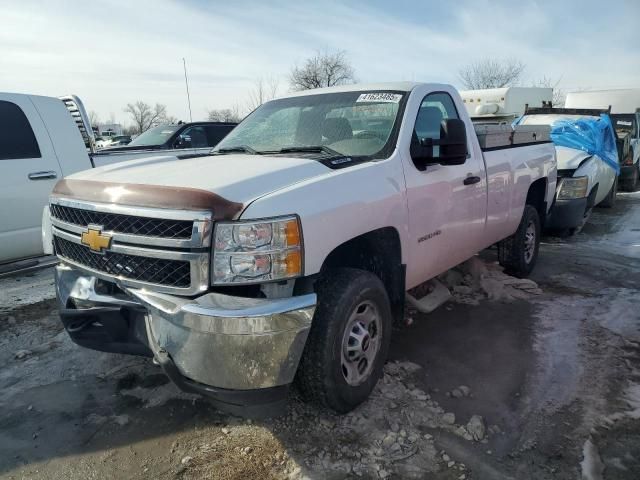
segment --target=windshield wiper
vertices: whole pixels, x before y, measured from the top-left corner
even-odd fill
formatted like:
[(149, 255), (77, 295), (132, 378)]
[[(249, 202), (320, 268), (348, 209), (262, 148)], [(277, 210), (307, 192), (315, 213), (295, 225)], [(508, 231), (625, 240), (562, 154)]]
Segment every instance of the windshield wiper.
[(333, 156), (338, 156), (343, 157), (345, 155), (324, 145), (310, 145), (308, 146), (300, 146), (284, 147), (278, 150), (277, 153), (324, 153)]
[(214, 150), (210, 153), (213, 155), (219, 154), (238, 153), (245, 153), (253, 155), (259, 153), (251, 147), (244, 145), (232, 147), (225, 148), (221, 148), (217, 150)]

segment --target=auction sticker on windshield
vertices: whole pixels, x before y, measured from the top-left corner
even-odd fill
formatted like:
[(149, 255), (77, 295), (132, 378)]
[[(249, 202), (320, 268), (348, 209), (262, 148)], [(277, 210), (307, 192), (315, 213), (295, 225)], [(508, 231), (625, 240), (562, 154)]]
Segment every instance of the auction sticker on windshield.
[(364, 93), (359, 96), (356, 102), (378, 102), (395, 103), (399, 103), (400, 99), (402, 98), (402, 94), (387, 93), (381, 92), (379, 93)]

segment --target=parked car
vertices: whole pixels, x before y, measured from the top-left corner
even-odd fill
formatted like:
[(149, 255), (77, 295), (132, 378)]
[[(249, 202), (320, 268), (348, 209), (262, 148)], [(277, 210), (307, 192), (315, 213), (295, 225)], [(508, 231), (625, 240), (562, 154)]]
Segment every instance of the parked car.
[(124, 146), (129, 144), (132, 140), (131, 136), (129, 135), (117, 135), (119, 136), (114, 136), (111, 140), (111, 142), (108, 148), (110, 148), (118, 146)]
[(113, 140), (109, 137), (96, 136), (94, 139), (94, 145), (96, 150), (101, 150), (110, 146)]
[[(608, 116), (608, 109), (577, 109), (542, 107), (540, 108), (528, 108), (518, 121), (518, 125), (540, 125), (559, 126), (555, 136), (552, 129), (552, 137), (556, 143), (556, 149), (559, 179), (555, 201), (546, 225), (548, 229), (570, 234), (583, 225), (594, 206), (612, 207), (616, 200), (619, 166), (617, 154), (615, 133)], [(587, 147), (581, 140), (591, 144)], [(576, 136), (580, 137), (576, 143)]]
[(612, 121), (618, 137), (619, 153), (621, 168), (619, 179), (621, 188), (630, 191), (637, 190), (640, 179), (640, 88), (630, 89), (603, 90), (580, 92), (572, 92), (567, 94), (565, 105), (572, 108), (593, 108), (610, 109)]
[(117, 158), (121, 161), (145, 156), (163, 154), (175, 154), (176, 150), (183, 154), (207, 154), (235, 127), (237, 123), (225, 122), (193, 122), (168, 125), (159, 125), (148, 130), (139, 135), (125, 146), (111, 146), (93, 155), (97, 157), (107, 156)]
[(207, 157), (166, 157), (132, 161), (75, 174), (59, 182), (51, 195), (50, 216), (43, 230), (46, 245), (62, 261), (55, 274), (62, 323), (75, 343), (98, 350), (152, 356), (180, 388), (209, 395), (222, 407), (234, 411), (281, 406), (295, 377), (304, 396), (341, 412), (348, 412), (366, 399), (381, 376), (389, 346), (393, 320), (402, 320), (406, 292), (496, 243), (500, 263), (515, 276), (527, 276), (537, 261), (541, 225), (553, 200), (556, 184), (556, 161), (548, 127), (528, 127), (503, 136), (505, 126), (482, 126), (483, 149), (458, 92), (450, 85), (401, 82), (369, 85), (350, 85), (300, 92), (263, 104), (238, 125)]
[(511, 123), (523, 114), (527, 105), (533, 107), (543, 106), (546, 102), (551, 104), (553, 97), (553, 89), (540, 87), (507, 87), (501, 88), (459, 91), (464, 104), (474, 123), (493, 123), (504, 122)]

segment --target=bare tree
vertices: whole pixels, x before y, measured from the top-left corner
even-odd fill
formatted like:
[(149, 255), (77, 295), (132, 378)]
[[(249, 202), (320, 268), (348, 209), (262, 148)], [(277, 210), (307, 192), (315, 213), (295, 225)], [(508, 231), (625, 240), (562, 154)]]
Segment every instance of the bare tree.
[(99, 116), (96, 111), (91, 110), (88, 114), (91, 127), (98, 127), (98, 126), (100, 122)]
[(459, 76), (464, 88), (473, 90), (477, 89), (500, 88), (514, 85), (518, 83), (525, 69), (525, 65), (518, 60), (514, 59), (499, 60), (495, 59), (485, 59), (470, 64), (464, 67), (459, 70)]
[(563, 89), (558, 86), (561, 80), (561, 78), (554, 82), (550, 77), (543, 76), (542, 78), (532, 83), (533, 87), (549, 88), (553, 88), (552, 101), (552, 105), (556, 107), (563, 107), (566, 99), (566, 93)]
[(208, 120), (218, 122), (240, 122), (242, 118), (240, 114), (238, 105), (236, 105), (232, 108), (222, 109), (213, 109), (208, 111)]
[(289, 81), (292, 89), (298, 91), (309, 89), (354, 83), (355, 79), (354, 71), (347, 58), (345, 51), (330, 52), (326, 51), (324, 52), (318, 52), (312, 57), (306, 60), (302, 67), (294, 66), (289, 77)]
[(267, 101), (271, 100), (277, 96), (279, 87), (279, 80), (275, 77), (265, 77), (267, 78), (260, 77), (254, 82), (254, 86), (248, 95), (247, 108), (250, 112)]
[(136, 101), (138, 102), (128, 104), (124, 110), (124, 112), (129, 114), (138, 133), (141, 133), (147, 130), (159, 122), (165, 121), (167, 117), (166, 106), (158, 103), (153, 107), (142, 101)]

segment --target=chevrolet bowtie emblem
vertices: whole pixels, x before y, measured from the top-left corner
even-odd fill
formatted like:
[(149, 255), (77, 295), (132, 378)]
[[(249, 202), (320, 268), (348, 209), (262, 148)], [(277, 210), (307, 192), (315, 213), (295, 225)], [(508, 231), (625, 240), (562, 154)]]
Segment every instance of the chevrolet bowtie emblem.
[(112, 237), (109, 235), (102, 234), (101, 228), (95, 227), (88, 227), (86, 232), (82, 233), (81, 238), (81, 243), (89, 247), (93, 252), (103, 253), (103, 250), (108, 249), (111, 243)]

